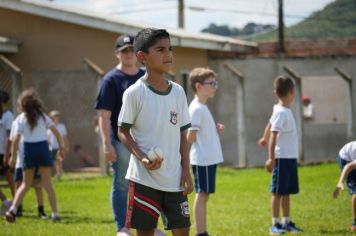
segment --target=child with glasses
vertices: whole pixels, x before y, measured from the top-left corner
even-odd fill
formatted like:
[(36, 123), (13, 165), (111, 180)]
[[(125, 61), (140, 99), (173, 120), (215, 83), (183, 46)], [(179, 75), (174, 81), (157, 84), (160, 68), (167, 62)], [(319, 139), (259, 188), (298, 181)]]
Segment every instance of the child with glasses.
[(215, 72), (206, 68), (195, 68), (190, 72), (189, 79), (195, 96), (189, 107), (189, 111), (192, 125), (188, 130), (187, 136), (188, 142), (192, 144), (190, 151), (190, 162), (193, 171), (195, 184), (195, 192), (196, 192), (194, 204), (194, 217), (196, 225), (196, 236), (208, 236), (206, 224), (207, 206), (209, 195), (215, 192), (215, 180), (217, 164), (223, 162), (223, 156), (219, 136), (224, 130), (224, 125), (215, 122), (206, 103), (209, 98), (213, 98), (216, 92), (218, 85)]

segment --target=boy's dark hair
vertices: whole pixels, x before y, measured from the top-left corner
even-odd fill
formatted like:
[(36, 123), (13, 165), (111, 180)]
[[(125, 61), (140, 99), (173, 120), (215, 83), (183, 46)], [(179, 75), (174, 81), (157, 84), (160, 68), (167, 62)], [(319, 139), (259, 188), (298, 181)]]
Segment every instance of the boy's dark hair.
[(291, 78), (280, 75), (274, 81), (274, 87), (275, 93), (276, 93), (278, 97), (283, 97), (287, 95), (290, 91), (293, 91), (295, 86), (293, 81)]
[(216, 73), (212, 70), (208, 68), (198, 67), (199, 68), (195, 68), (190, 72), (189, 77), (191, 87), (194, 92), (196, 92), (196, 87), (194, 86), (198, 83), (203, 84), (205, 80), (211, 77), (217, 78), (216, 77)]
[(169, 34), (165, 29), (145, 28), (137, 33), (137, 35), (135, 36), (133, 45), (135, 54), (139, 51), (144, 51), (142, 52), (148, 53), (149, 48), (154, 45), (157, 41), (161, 39), (166, 38), (170, 39), (170, 35)]

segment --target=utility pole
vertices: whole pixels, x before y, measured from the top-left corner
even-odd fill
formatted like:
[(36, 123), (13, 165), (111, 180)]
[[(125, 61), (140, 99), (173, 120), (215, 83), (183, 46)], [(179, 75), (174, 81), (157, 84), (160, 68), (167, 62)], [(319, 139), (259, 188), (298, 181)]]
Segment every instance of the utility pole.
[(178, 8), (178, 27), (182, 29), (184, 29), (184, 0), (178, 0), (179, 5)]
[(278, 49), (278, 53), (281, 54), (285, 53), (286, 52), (284, 42), (284, 25), (283, 8), (283, 0), (278, 0)]

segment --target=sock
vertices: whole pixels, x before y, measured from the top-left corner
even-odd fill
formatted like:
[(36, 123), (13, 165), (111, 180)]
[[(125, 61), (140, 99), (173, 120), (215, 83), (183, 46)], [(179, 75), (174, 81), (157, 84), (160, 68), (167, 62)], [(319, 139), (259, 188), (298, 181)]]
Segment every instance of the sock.
[(282, 224), (286, 224), (290, 222), (290, 218), (288, 217), (282, 217)]
[(17, 208), (13, 206), (11, 206), (9, 210), (10, 211), (14, 213), (16, 216), (17, 212)]
[(274, 224), (279, 223), (279, 218), (277, 217), (272, 217), (272, 225), (276, 225)]

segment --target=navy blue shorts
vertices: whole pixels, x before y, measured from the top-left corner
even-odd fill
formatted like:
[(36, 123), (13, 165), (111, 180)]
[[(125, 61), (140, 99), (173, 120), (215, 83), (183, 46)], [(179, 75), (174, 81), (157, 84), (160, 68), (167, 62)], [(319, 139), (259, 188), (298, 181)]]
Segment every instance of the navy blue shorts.
[[(349, 190), (350, 194), (356, 194), (356, 170), (352, 170), (347, 177), (346, 182), (346, 184)], [(343, 159), (341, 159), (338, 155), (337, 160), (341, 170), (342, 171), (346, 164), (350, 163), (349, 162)]]
[[(23, 178), (23, 168), (16, 168), (15, 172), (14, 179), (16, 182), (22, 182)], [(35, 169), (34, 178), (36, 179), (40, 179), (40, 177), (39, 168), (37, 168)]]
[(282, 195), (297, 194), (299, 191), (298, 170), (298, 166), (297, 159), (278, 158), (277, 160), (276, 158), (276, 163), (275, 167), (272, 172), (272, 176), (270, 188), (270, 192), (275, 194)]
[(39, 167), (52, 167), (53, 163), (47, 141), (43, 141), (39, 142), (32, 143), (26, 142), (24, 142), (24, 169), (34, 168)]
[(211, 193), (215, 193), (216, 172), (217, 164), (213, 164), (215, 165), (203, 166), (192, 165), (192, 167), (194, 178), (195, 192), (200, 193), (198, 192)]

